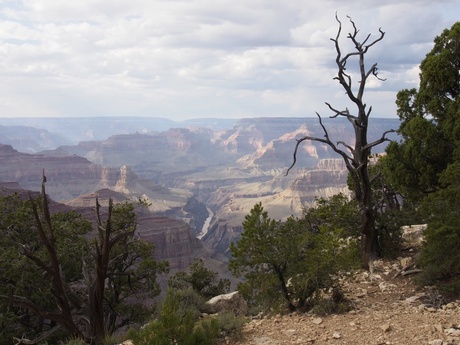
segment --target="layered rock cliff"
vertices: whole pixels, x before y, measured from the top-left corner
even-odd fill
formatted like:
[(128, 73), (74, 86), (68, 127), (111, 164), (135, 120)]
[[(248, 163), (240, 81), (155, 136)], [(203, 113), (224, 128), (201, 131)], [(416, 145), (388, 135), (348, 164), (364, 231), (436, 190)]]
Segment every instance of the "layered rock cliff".
[(137, 233), (141, 239), (154, 243), (156, 247), (155, 254), (158, 259), (166, 259), (169, 263), (171, 269), (187, 269), (193, 257), (205, 255), (205, 251), (200, 241), (195, 236), (188, 225), (182, 221), (164, 217), (159, 217), (143, 215), (138, 220), (138, 224)]

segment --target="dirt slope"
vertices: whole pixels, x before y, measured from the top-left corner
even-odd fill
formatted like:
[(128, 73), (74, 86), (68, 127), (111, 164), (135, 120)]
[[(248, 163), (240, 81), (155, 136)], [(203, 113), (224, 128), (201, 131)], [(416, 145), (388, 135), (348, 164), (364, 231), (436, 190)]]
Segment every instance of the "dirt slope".
[(289, 315), (280, 315), (270, 318), (254, 319), (245, 326), (242, 339), (237, 341), (227, 339), (224, 343), (231, 345), (279, 345), (302, 344), (383, 344), (430, 344), (435, 345), (460, 344), (460, 300), (444, 304), (439, 295), (429, 288), (417, 290), (412, 281), (413, 275), (393, 277), (401, 266), (400, 262), (381, 262), (376, 262), (373, 276), (366, 272), (358, 272), (355, 276), (347, 278), (343, 284), (346, 295), (351, 301), (353, 310), (345, 314), (320, 317), (306, 313), (297, 313)]

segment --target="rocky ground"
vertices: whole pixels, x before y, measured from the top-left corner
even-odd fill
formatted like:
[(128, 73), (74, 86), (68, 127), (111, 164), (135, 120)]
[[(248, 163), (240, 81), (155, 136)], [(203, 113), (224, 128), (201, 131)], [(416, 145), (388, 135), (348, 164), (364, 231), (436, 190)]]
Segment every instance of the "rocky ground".
[(352, 305), (352, 310), (345, 314), (338, 315), (318, 316), (307, 313), (299, 313), (254, 319), (245, 325), (241, 339), (235, 340), (226, 339), (222, 344), (235, 345), (279, 345), (302, 344), (364, 344), (368, 345), (425, 344), (439, 345), (460, 344), (460, 301), (445, 303), (433, 288), (417, 289), (412, 281), (415, 274), (401, 275), (395, 276), (401, 268), (410, 264), (408, 257), (394, 262), (376, 261), (373, 274), (362, 271), (343, 280), (343, 288)]

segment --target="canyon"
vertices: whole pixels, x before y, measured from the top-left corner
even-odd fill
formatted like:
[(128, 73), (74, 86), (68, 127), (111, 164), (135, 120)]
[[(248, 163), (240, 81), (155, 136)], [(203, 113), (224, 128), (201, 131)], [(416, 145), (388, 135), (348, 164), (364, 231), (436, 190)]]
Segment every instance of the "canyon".
[[(200, 119), (183, 123), (175, 123), (171, 120), (155, 118), (136, 121), (128, 118), (98, 118), (93, 121), (89, 119), (66, 121), (75, 125), (74, 130), (64, 130), (65, 119), (59, 119), (53, 126), (51, 121), (44, 121), (41, 126), (37, 119), (22, 122), (36, 127), (23, 126), (0, 118), (0, 181), (4, 181), (2, 189), (14, 182), (22, 189), (36, 191), (40, 189), (43, 170), (47, 178), (47, 191), (52, 199), (71, 208), (83, 209), (93, 207), (96, 195), (103, 200), (142, 202), (149, 207), (142, 209), (138, 221), (138, 235), (155, 243), (159, 258), (168, 260), (174, 269), (185, 269), (193, 257), (204, 257), (217, 266), (228, 259), (228, 245), (240, 237), (244, 218), (259, 201), (272, 219), (284, 219), (292, 215), (300, 216), (305, 209), (313, 206), (317, 197), (329, 197), (340, 192), (347, 193), (346, 181), (347, 173), (342, 159), (327, 146), (319, 142), (306, 141), (300, 144), (296, 166), (286, 175), (287, 169), (292, 163), (296, 139), (307, 135), (323, 137), (324, 133), (316, 118), (256, 118), (236, 120)], [(323, 123), (334, 142), (343, 141), (352, 145), (354, 136), (351, 125), (345, 120), (324, 118)], [(385, 130), (399, 127), (398, 119), (370, 119), (369, 134), (370, 140), (378, 139)], [(374, 153), (382, 153), (386, 145), (380, 145)]]

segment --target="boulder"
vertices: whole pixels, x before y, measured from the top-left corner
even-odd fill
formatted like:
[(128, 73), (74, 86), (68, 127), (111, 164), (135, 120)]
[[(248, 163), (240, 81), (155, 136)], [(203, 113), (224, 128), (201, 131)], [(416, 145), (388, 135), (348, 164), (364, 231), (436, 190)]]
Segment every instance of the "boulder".
[(206, 306), (207, 310), (211, 313), (216, 313), (231, 312), (237, 315), (247, 315), (248, 311), (248, 307), (246, 302), (237, 291), (229, 293), (225, 294), (213, 297), (213, 298), (206, 302)]

